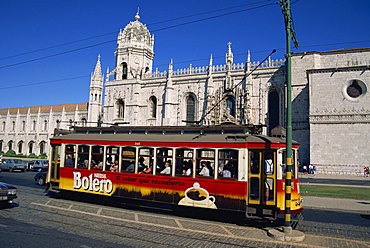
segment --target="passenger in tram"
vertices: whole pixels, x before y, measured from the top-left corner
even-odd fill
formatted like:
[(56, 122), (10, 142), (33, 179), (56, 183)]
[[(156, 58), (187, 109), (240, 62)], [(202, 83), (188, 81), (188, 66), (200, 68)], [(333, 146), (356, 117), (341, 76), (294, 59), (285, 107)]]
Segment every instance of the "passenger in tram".
[(89, 162), (86, 158), (83, 162), (83, 167), (86, 167), (87, 169)]
[(84, 165), (83, 161), (81, 157), (78, 157), (78, 159), (77, 166), (80, 167), (84, 167)]
[(238, 178), (238, 166), (234, 164), (231, 165), (232, 178)]
[(140, 172), (142, 172), (146, 167), (146, 165), (144, 163), (145, 160), (144, 157), (140, 157), (139, 159), (138, 170)]
[(274, 173), (274, 167), (273, 158), (271, 154), (267, 153), (266, 153), (265, 157), (264, 166), (265, 174), (270, 175)]
[(92, 159), (92, 164), (95, 164), (93, 168), (94, 169), (101, 170), (103, 167), (103, 162), (99, 162), (96, 164), (97, 163), (93, 160)]
[(147, 167), (141, 172), (144, 174), (153, 174), (153, 161), (150, 161), (149, 167)]
[(115, 172), (119, 171), (118, 170), (118, 165), (119, 165), (118, 161), (115, 161), (114, 164), (111, 165), (110, 170), (110, 171)]
[(126, 171), (134, 171), (134, 168), (135, 166), (132, 160), (131, 163), (126, 169)]
[(201, 172), (200, 170), (199, 175), (204, 176), (210, 176), (210, 171), (207, 165), (207, 162), (206, 161), (202, 161), (201, 164)]
[(74, 162), (73, 158), (71, 154), (68, 154), (67, 157), (65, 164), (65, 166), (72, 166), (73, 167), (74, 166)]
[(182, 175), (185, 175), (190, 176), (192, 173), (192, 165), (190, 161), (185, 162), (187, 161), (185, 161), (183, 165), (184, 166), (183, 168)]
[(110, 155), (107, 159), (106, 163), (109, 167), (110, 166), (113, 164), (112, 158)]
[(229, 161), (224, 167), (222, 171), (222, 177), (231, 178), (232, 163), (231, 165)]
[(165, 166), (165, 170), (164, 168), (160, 173), (163, 174), (170, 174), (171, 172), (171, 166), (169, 161), (166, 161), (164, 165)]

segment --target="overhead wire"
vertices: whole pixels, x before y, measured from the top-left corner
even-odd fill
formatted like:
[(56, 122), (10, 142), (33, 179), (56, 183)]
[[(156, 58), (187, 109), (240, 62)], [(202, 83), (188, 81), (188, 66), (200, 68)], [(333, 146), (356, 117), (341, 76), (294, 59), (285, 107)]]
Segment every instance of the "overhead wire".
[[(191, 21), (173, 25), (162, 28), (156, 29), (151, 31), (152, 33), (176, 27), (198, 22), (216, 18), (237, 13), (241, 12), (255, 9), (272, 5), (278, 2), (274, 2), (239, 10), (230, 12), (209, 17), (207, 17)], [(62, 52), (45, 56), (16, 63), (3, 66), (0, 67), (1, 69), (35, 61), (53, 57), (78, 51), (94, 47), (113, 42), (116, 42), (116, 39), (107, 41)], [(0, 60), (18, 56), (24, 55), (58, 47), (75, 43), (109, 35), (116, 33), (117, 32), (112, 32), (103, 34), (74, 41), (68, 42), (61, 44), (52, 46), (45, 48), (35, 50), (11, 56), (0, 58)], [(220, 11), (250, 5), (272, 1), (270, 0), (263, 0), (265, 1), (260, 1), (226, 8), (209, 11), (186, 16), (170, 19), (154, 23), (147, 25), (156, 25), (162, 23), (178, 20), (201, 15)], [(4, 87), (0, 89), (5, 89), (21, 87), (56, 82), (63, 81), (80, 78), (89, 77), (88, 75), (84, 76), (81, 76), (70, 78), (35, 83), (15, 86)], [(338, 45), (350, 44), (357, 43), (370, 42), (370, 40), (363, 41), (359, 41), (325, 44), (300, 46), (300, 48), (307, 47)], [(179, 64), (197, 61), (206, 60), (210, 58), (204, 58), (202, 59), (194, 59), (190, 61), (182, 61), (176, 63)], [(254, 53), (266, 52), (271, 50), (265, 50), (263, 51), (254, 51)], [(239, 54), (235, 54), (235, 56), (244, 55), (248, 53), (241, 53)], [(158, 67), (168, 65), (166, 64), (162, 64), (160, 65), (155, 65)], [(284, 48), (278, 48), (275, 50), (284, 50)], [(213, 58), (220, 58), (223, 56), (218, 56)], [(299, 2), (298, 0), (293, 3)]]
[[(115, 40), (111, 40), (79, 48), (62, 52), (45, 56), (20, 62), (15, 63), (2, 66), (0, 66), (0, 69), (2, 69), (15, 66), (40, 60), (48, 58), (62, 55), (73, 52), (82, 50), (101, 45), (106, 44), (112, 42), (116, 42), (116, 38)], [(153, 33), (164, 30), (172, 28), (190, 24), (198, 22), (216, 18), (241, 12), (255, 9), (263, 7), (274, 4), (276, 4), (275, 1), (274, 3), (270, 3), (257, 6), (245, 9), (230, 12), (213, 16), (199, 19), (174, 25), (161, 28), (150, 31)], [(75, 42), (64, 43), (63, 45), (68, 44), (70, 44), (78, 42), (79, 41), (73, 41)], [(38, 51), (41, 51), (46, 49), (38, 49)], [(86, 40), (90, 38), (88, 38), (80, 40)], [(94, 37), (98, 37), (100, 36), (96, 36)], [(54, 46), (56, 47), (59, 45)], [(268, 1), (270, 0), (265, 0)], [(260, 2), (255, 2), (258, 3)], [(229, 8), (224, 8), (227, 9)], [(23, 53), (26, 54), (28, 53)]]
[[(21, 56), (29, 54), (47, 50), (51, 49), (80, 42), (97, 38), (117, 33), (117, 31), (113, 31), (115, 32), (111, 32), (94, 36), (76, 40), (47, 47), (34, 50), (9, 56), (0, 58), (0, 60), (2, 60)], [(261, 1), (245, 4), (214, 10), (203, 12), (185, 16), (169, 19), (153, 23), (147, 24), (147, 26), (150, 26), (168, 22), (184, 19), (191, 17), (207, 14), (221, 11), (231, 9), (238, 8), (244, 6), (252, 5), (264, 2), (273, 1), (271, 0), (264, 0), (262, 1)]]

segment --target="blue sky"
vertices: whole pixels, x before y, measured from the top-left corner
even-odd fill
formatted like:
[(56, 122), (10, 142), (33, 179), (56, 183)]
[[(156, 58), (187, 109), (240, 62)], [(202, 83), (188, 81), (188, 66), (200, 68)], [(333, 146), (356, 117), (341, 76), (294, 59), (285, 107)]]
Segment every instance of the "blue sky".
[[(280, 6), (273, 1), (255, 0), (241, 1), (213, 0), (162, 1), (145, 0), (0, 0), (0, 76), (1, 108), (45, 105), (84, 102), (88, 101), (90, 74), (93, 72), (99, 53), (104, 73), (108, 66), (112, 71), (115, 61), (114, 54), (118, 32), (133, 20), (139, 6), (142, 23), (147, 24), (149, 30), (155, 37), (153, 71), (156, 67), (161, 71), (166, 70), (171, 59), (173, 59), (175, 69), (187, 68), (191, 64), (195, 66), (207, 66), (212, 53), (215, 65), (224, 65), (228, 42), (232, 42), (232, 48), (235, 63), (245, 63), (247, 51), (251, 50), (251, 61), (260, 61), (273, 50), (278, 49), (271, 59), (284, 59), (285, 39), (284, 21)], [(291, 0), (294, 26), (300, 47), (292, 52), (315, 51), (323, 51), (348, 48), (370, 47), (370, 0), (297, 0)], [(221, 15), (221, 16), (197, 22), (192, 21)], [(191, 22), (193, 23), (170, 28), (169, 27)]]

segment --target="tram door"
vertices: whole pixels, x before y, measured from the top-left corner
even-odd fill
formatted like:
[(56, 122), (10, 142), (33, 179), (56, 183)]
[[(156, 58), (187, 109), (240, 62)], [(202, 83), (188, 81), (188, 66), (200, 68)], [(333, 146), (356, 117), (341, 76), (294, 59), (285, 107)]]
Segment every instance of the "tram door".
[(51, 183), (55, 182), (59, 182), (59, 178), (60, 158), (61, 146), (59, 145), (52, 145), (51, 149), (51, 153), (49, 165), (50, 166), (48, 176)]
[(249, 181), (248, 185), (249, 185), (248, 201), (249, 205), (276, 205), (276, 150), (249, 150)]

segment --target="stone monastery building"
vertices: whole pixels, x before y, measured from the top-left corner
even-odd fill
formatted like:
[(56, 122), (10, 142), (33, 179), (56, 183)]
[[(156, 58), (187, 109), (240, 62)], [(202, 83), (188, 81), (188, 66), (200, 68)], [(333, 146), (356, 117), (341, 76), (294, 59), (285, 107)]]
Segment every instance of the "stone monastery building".
[[(203, 126), (212, 125), (230, 124), (263, 126), (262, 133), (268, 135), (283, 135), (286, 117), (285, 80), (285, 67), (284, 60), (274, 61), (270, 59), (258, 66), (259, 62), (252, 62), (249, 55), (246, 63), (234, 64), (231, 42), (226, 45), (225, 65), (213, 65), (212, 55), (207, 66), (174, 70), (172, 60), (167, 71), (161, 72), (152, 68), (154, 56), (154, 38), (136, 14), (135, 19), (119, 32), (115, 54), (117, 67), (103, 75), (99, 56), (90, 82), (90, 97), (88, 103), (0, 109), (0, 149), (4, 151), (12, 149), (18, 153), (47, 153), (49, 148), (48, 139), (53, 136), (54, 128), (67, 129), (74, 125), (99, 126), (121, 125), (144, 126), (174, 126), (198, 123)], [(292, 71), (293, 139), (300, 143), (300, 162), (316, 165), (319, 173), (346, 174), (360, 174), (363, 168), (370, 165), (370, 96), (368, 91), (370, 86), (370, 48), (316, 52), (294, 53), (292, 59)]]

